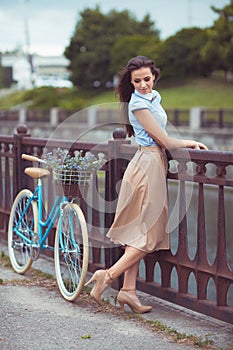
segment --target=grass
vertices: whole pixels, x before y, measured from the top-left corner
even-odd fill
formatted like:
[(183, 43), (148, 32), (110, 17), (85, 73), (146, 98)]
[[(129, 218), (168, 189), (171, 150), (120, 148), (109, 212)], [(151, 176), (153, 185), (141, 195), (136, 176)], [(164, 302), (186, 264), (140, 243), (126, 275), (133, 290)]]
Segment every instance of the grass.
[[(233, 109), (233, 84), (225, 83), (225, 81), (213, 78), (206, 79), (197, 79), (182, 83), (176, 86), (167, 86), (159, 82), (155, 88), (159, 91), (162, 97), (162, 103), (164, 108), (169, 109), (179, 108), (182, 109), (188, 109), (192, 107), (197, 106), (216, 109), (225, 108)], [(87, 102), (88, 106), (114, 102), (118, 102), (115, 92), (109, 91), (92, 98), (91, 100)]]
[[(209, 108), (218, 109), (222, 108), (227, 109), (233, 109), (233, 83), (226, 83), (223, 77), (215, 76), (208, 78), (203, 78), (188, 80), (182, 82), (178, 81), (176, 85), (160, 80), (156, 88), (161, 94), (163, 102), (163, 107), (166, 109), (172, 109), (177, 108), (184, 109), (188, 109), (194, 106), (199, 106)], [(82, 106), (87, 107), (104, 104), (109, 104), (118, 102), (118, 99), (114, 91), (101, 92), (93, 97), (93, 93), (88, 95), (87, 92), (63, 91), (50, 88), (47, 90), (37, 89), (29, 91), (19, 91), (0, 99), (0, 108), (11, 108), (17, 105), (33, 102), (39, 109), (51, 105), (53, 101), (58, 102), (61, 108), (73, 109), (78, 109), (78, 106)], [(42, 106), (44, 102), (46, 106)]]
[[(45, 287), (52, 288), (56, 287), (56, 284), (54, 276), (50, 274), (42, 272), (41, 270), (37, 269), (31, 267), (25, 276), (29, 277), (28, 278), (22, 279), (16, 279), (9, 281), (5, 281), (2, 279), (0, 279), (0, 284), (7, 284), (12, 283), (20, 285), (28, 285), (33, 286), (33, 285), (37, 286), (40, 285)], [(2, 251), (0, 251), (0, 267), (5, 268), (11, 268), (12, 270), (10, 259), (8, 255), (7, 255)]]
[(98, 95), (94, 97), (87, 101), (87, 106), (99, 105), (102, 104), (109, 103), (113, 103), (118, 102), (118, 100), (117, 96), (116, 96), (114, 91), (110, 90), (112, 91), (105, 92)]
[(206, 336), (204, 339), (200, 337), (193, 335), (189, 335), (177, 331), (173, 328), (167, 326), (162, 322), (157, 320), (155, 321), (148, 321), (147, 319), (146, 323), (150, 326), (152, 330), (157, 332), (160, 331), (172, 337), (174, 341), (179, 342), (185, 342), (195, 346), (195, 347), (202, 348), (211, 347), (209, 346), (213, 345), (213, 341), (211, 340)]
[(10, 259), (2, 250), (0, 253), (0, 266), (3, 267), (11, 267)]
[(181, 86), (168, 88), (164, 88), (158, 89), (162, 95), (164, 108), (189, 108), (195, 106), (201, 106), (209, 108), (233, 108), (233, 84), (223, 82), (212, 79), (198, 79)]

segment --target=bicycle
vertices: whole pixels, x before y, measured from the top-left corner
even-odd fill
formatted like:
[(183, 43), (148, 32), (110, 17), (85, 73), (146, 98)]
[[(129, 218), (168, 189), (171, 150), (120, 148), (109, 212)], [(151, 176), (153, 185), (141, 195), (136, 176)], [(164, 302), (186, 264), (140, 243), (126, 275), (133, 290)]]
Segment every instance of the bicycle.
[[(20, 274), (24, 274), (30, 267), (34, 260), (37, 260), (41, 249), (47, 249), (54, 250), (54, 255), (55, 271), (57, 283), (62, 296), (69, 301), (73, 301), (78, 297), (82, 290), (85, 282), (88, 265), (88, 236), (86, 220), (82, 211), (78, 204), (64, 194), (57, 194), (50, 211), (44, 218), (43, 213), (43, 207), (44, 203), (43, 192), (43, 179), (50, 175), (50, 170), (39, 167), (29, 167), (24, 170), (26, 174), (37, 181), (37, 185), (33, 192), (27, 188), (20, 191), (14, 200), (9, 219), (8, 238), (8, 247), (11, 264), (14, 270)], [(54, 247), (49, 246), (46, 242), (49, 235), (56, 221), (57, 224)], [(46, 163), (45, 160), (29, 155), (23, 154), (22, 158), (29, 161), (40, 163)], [(90, 177), (85, 180), (90, 180)]]

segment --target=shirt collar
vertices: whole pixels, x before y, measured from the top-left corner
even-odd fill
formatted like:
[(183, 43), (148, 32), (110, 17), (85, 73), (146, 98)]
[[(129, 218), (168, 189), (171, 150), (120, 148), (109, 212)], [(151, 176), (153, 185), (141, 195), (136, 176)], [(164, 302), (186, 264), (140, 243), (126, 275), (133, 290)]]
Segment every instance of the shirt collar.
[(147, 94), (143, 94), (139, 93), (136, 89), (134, 92), (135, 95), (140, 97), (151, 102), (153, 102), (154, 98), (155, 100), (156, 94), (155, 90), (152, 90), (152, 92)]

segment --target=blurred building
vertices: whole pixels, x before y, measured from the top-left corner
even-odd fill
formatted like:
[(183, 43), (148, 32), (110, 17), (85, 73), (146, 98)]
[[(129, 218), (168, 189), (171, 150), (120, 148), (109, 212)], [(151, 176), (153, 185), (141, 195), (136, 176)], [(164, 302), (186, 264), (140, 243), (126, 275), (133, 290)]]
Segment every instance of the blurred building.
[(14, 54), (10, 53), (0, 55), (0, 65), (2, 68), (2, 83), (3, 87), (10, 87), (15, 84), (19, 88), (30, 88), (34, 86), (50, 86), (50, 84), (56, 86), (56, 81), (58, 86), (62, 85), (62, 81), (64, 81), (64, 87), (67, 81), (67, 88), (73, 85), (69, 82), (69, 74), (68, 67), (69, 61), (63, 56), (45, 56), (33, 55), (29, 57), (23, 54), (19, 53)]

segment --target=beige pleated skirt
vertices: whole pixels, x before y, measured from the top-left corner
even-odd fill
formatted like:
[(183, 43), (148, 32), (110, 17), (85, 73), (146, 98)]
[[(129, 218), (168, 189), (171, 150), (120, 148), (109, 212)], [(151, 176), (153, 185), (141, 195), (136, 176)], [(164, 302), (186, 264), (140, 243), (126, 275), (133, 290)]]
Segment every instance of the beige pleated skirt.
[(131, 246), (143, 251), (150, 253), (157, 250), (166, 249), (170, 249), (169, 240), (168, 217), (167, 184), (166, 182), (167, 166), (167, 159), (165, 151), (156, 146), (145, 147), (139, 146), (139, 148), (127, 167), (122, 180), (115, 217), (113, 224), (108, 232), (107, 237), (116, 244)]

